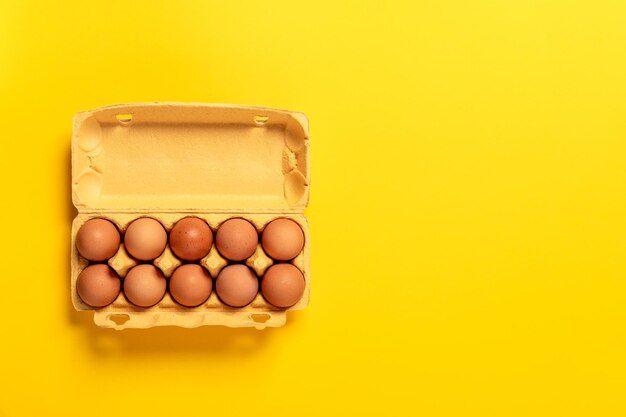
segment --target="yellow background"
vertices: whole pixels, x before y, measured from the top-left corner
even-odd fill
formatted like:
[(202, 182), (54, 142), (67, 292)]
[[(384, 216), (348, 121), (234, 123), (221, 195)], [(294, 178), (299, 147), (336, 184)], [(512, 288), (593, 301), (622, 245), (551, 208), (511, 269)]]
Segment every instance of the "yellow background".
[[(5, 1), (0, 4), (0, 73), (2, 262), (0, 372), (0, 416), (157, 415), (376, 415), (407, 414), (433, 416), (624, 415), (626, 411), (626, 115), (626, 7), (622, 1), (565, 1), (301, 2)], [(69, 300), (70, 179), (69, 154), (72, 115), (77, 111), (120, 102), (157, 100), (217, 102), (263, 105), (302, 111), (310, 116), (312, 139), (312, 193), (307, 215), (312, 226), (312, 300), (309, 309), (289, 315), (287, 327), (263, 331), (219, 328), (112, 331), (94, 328), (89, 313), (74, 313)]]

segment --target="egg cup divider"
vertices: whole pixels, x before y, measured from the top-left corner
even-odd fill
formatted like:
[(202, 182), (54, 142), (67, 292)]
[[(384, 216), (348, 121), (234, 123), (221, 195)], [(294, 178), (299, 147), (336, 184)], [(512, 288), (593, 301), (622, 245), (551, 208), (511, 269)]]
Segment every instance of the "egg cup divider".
[[(153, 308), (139, 308), (128, 302), (122, 292), (111, 305), (94, 311), (94, 321), (98, 326), (118, 329), (163, 326), (197, 327), (207, 325), (223, 325), (231, 327), (280, 327), (286, 322), (286, 311), (303, 309), (308, 305), (310, 293), (310, 230), (303, 213), (309, 199), (310, 171), (308, 122), (305, 114), (261, 107), (191, 103), (137, 103), (109, 106), (75, 114), (72, 142), (72, 200), (79, 213), (72, 223), (71, 256), (71, 299), (76, 310), (94, 310), (82, 302), (76, 291), (76, 277), (89, 262), (78, 254), (75, 245), (76, 233), (82, 224), (91, 218), (102, 217), (113, 221), (123, 233), (132, 220), (145, 216), (158, 219), (169, 232), (177, 220), (187, 216), (197, 216), (207, 221), (214, 233), (222, 222), (232, 217), (241, 217), (251, 222), (259, 232), (274, 218), (287, 217), (297, 222), (305, 234), (305, 249), (291, 262), (303, 272), (305, 279), (305, 293), (297, 304), (285, 310), (270, 306), (259, 293), (247, 307), (232, 308), (222, 303), (213, 291), (206, 303), (194, 308), (181, 307), (168, 294)], [(107, 263), (123, 278), (137, 262), (125, 250), (123, 245)], [(214, 244), (208, 255), (199, 261), (214, 278), (229, 262), (220, 255)], [(244, 262), (260, 277), (273, 263), (259, 244), (254, 254)], [(169, 278), (181, 262), (168, 247), (153, 263)]]

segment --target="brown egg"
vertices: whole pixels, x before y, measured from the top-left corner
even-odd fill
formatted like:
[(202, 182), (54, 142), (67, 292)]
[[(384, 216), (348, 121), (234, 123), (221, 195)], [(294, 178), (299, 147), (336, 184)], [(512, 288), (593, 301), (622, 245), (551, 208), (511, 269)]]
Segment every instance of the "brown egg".
[(125, 233), (124, 238), (125, 247), (131, 256), (139, 260), (146, 261), (155, 259), (164, 251), (167, 241), (167, 234), (161, 223), (152, 218), (144, 217), (133, 221), (128, 227)]
[(79, 297), (87, 304), (92, 307), (98, 308), (106, 306), (110, 304), (116, 299), (119, 294), (121, 285), (119, 277), (113, 269), (105, 264), (95, 264), (88, 266), (82, 270), (77, 279), (76, 283), (76, 287)]
[(254, 226), (249, 222), (240, 218), (235, 218), (225, 221), (219, 228), (216, 235), (216, 246), (220, 253), (226, 258), (235, 261), (240, 261), (249, 258), (255, 252), (258, 241), (258, 234)]
[(233, 307), (242, 307), (250, 303), (256, 296), (258, 292), (258, 280), (254, 272), (248, 266), (240, 264), (234, 264), (223, 268), (219, 274), (216, 281), (216, 291), (219, 297), (224, 303)]
[(195, 307), (204, 303), (209, 297), (212, 291), (212, 280), (208, 272), (202, 266), (195, 264), (184, 264), (177, 268), (171, 276), (169, 285), (170, 293), (176, 302), (184, 306), (191, 307)]
[(175, 224), (170, 233), (169, 240), (170, 246), (175, 255), (184, 260), (191, 261), (198, 260), (206, 256), (210, 251), (213, 241), (213, 232), (205, 221), (196, 217), (187, 217), (180, 220)]
[(304, 292), (305, 286), (305, 280), (301, 271), (293, 265), (288, 263), (280, 263), (272, 266), (266, 271), (262, 279), (261, 286), (261, 290), (264, 297), (268, 302), (277, 307), (282, 308), (290, 307), (297, 303), (301, 298)]
[(285, 218), (279, 218), (269, 223), (265, 228), (262, 234), (262, 245), (265, 252), (274, 259), (284, 261), (290, 260), (296, 257), (302, 250), (304, 246), (304, 234), (301, 228), (295, 221)]
[(118, 230), (114, 224), (107, 220), (99, 218), (89, 220), (82, 225), (77, 233), (75, 242), (78, 251), (81, 256), (92, 261), (103, 261), (112, 257), (117, 251), (120, 245), (120, 235)]
[(164, 297), (166, 290), (166, 280), (162, 272), (156, 266), (149, 264), (141, 264), (132, 268), (125, 277), (123, 287), (126, 298), (132, 303), (140, 307), (150, 307), (158, 303)]

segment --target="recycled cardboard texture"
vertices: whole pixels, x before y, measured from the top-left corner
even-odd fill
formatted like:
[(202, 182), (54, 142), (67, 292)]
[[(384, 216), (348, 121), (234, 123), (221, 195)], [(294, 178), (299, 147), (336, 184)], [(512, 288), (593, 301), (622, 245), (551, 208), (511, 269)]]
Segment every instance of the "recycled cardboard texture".
[[(308, 202), (309, 188), (309, 147), (308, 122), (304, 114), (257, 107), (170, 103), (146, 103), (111, 106), (76, 114), (72, 144), (72, 199), (79, 213), (73, 222), (71, 258), (71, 288), (73, 305), (78, 310), (92, 309), (81, 301), (76, 291), (76, 277), (88, 263), (75, 249), (75, 236), (81, 225), (90, 218), (104, 217), (114, 222), (123, 234), (130, 221), (147, 215), (158, 219), (169, 232), (177, 220), (189, 215), (202, 217), (215, 232), (222, 222), (233, 217), (242, 217), (252, 222), (259, 232), (272, 220), (279, 217), (288, 217), (299, 223), (305, 233), (305, 248), (292, 263), (303, 271), (306, 284), (303, 298), (289, 310), (297, 310), (308, 306), (310, 286), (310, 237), (308, 223), (302, 213)], [(135, 307), (127, 301), (122, 293), (112, 305), (94, 311), (94, 321), (100, 326), (118, 328), (145, 328), (164, 325), (187, 327), (218, 324), (234, 327), (276, 327), (285, 323), (286, 311), (270, 306), (259, 293), (251, 305), (238, 309), (223, 305), (214, 291), (208, 301), (197, 308), (185, 308), (175, 303), (168, 294), (158, 305), (147, 309)], [(127, 255), (123, 247), (108, 262), (122, 278), (137, 262)], [(245, 262), (260, 276), (273, 262), (263, 251), (259, 243), (256, 253)], [(168, 278), (180, 263), (168, 248), (154, 263)], [(227, 263), (214, 248), (201, 262), (214, 278)]]
[(308, 202), (308, 128), (305, 116), (301, 114), (253, 107), (164, 104), (149, 104), (106, 107), (95, 111), (79, 113), (74, 121), (73, 176), (73, 200), (76, 208), (107, 211), (126, 210), (146, 211), (184, 209), (192, 210), (211, 209), (243, 211), (302, 211)]

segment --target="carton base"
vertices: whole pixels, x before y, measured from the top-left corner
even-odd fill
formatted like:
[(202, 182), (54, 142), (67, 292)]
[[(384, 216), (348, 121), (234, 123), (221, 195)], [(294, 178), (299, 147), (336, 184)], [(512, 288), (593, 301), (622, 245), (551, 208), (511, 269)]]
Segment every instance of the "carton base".
[(164, 312), (160, 311), (142, 312), (114, 312), (105, 310), (94, 311), (94, 323), (100, 327), (120, 330), (129, 328), (144, 329), (160, 326), (174, 326), (192, 328), (210, 325), (221, 325), (234, 328), (251, 327), (258, 329), (263, 329), (267, 327), (282, 327), (286, 322), (286, 311), (261, 312), (255, 313), (248, 311), (226, 313), (222, 312)]

